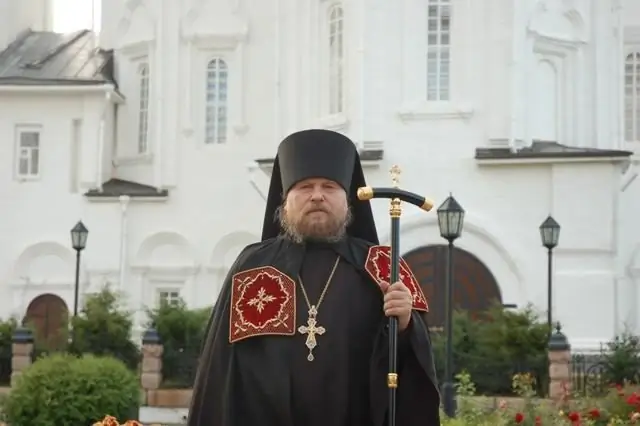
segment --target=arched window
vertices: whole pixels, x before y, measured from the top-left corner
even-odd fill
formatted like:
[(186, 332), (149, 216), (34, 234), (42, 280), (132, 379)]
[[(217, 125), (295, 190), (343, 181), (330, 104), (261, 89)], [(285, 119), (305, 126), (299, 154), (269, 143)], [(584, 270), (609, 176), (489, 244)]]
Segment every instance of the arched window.
[(634, 52), (627, 56), (625, 62), (625, 140), (629, 142), (635, 142), (640, 141), (640, 52)]
[(428, 0), (427, 35), (427, 101), (446, 101), (450, 100), (450, 35), (451, 11), (450, 0)]
[(339, 114), (344, 112), (344, 47), (343, 8), (338, 5), (334, 5), (329, 9), (328, 18), (329, 58), (328, 62), (329, 80), (329, 101), (328, 99), (329, 114)]
[(138, 71), (139, 100), (138, 121), (138, 153), (143, 154), (148, 152), (149, 115), (149, 65), (145, 63), (139, 66)]
[(210, 61), (207, 66), (206, 83), (206, 107), (205, 130), (205, 143), (210, 144), (218, 144), (225, 143), (227, 138), (228, 102), (228, 67), (225, 61), (219, 58), (215, 58)]

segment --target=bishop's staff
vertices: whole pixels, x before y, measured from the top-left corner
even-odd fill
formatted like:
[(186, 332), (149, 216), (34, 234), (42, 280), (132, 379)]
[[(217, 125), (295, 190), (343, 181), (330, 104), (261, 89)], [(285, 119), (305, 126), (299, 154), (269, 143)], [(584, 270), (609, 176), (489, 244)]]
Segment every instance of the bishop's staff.
[[(390, 251), (390, 284), (396, 283), (399, 279), (400, 257), (400, 217), (402, 212), (401, 203), (406, 202), (414, 205), (428, 212), (433, 208), (434, 203), (430, 200), (411, 192), (406, 191), (399, 188), (399, 176), (401, 172), (399, 166), (393, 166), (390, 171), (394, 187), (362, 187), (358, 189), (357, 195), (360, 200), (365, 201), (377, 198), (383, 198), (390, 199), (391, 234)], [(398, 341), (398, 317), (389, 317), (389, 372), (387, 378), (387, 382), (389, 390), (389, 419), (388, 426), (395, 426), (396, 414), (396, 389), (398, 385), (397, 363)]]

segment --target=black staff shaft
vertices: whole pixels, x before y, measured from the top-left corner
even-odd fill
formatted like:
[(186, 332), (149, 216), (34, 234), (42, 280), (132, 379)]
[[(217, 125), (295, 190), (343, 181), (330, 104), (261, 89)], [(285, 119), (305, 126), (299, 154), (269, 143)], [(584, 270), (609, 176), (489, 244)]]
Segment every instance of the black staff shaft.
[[(396, 414), (396, 392), (398, 383), (397, 378), (398, 334), (398, 321), (397, 317), (393, 316), (388, 319), (389, 345), (389, 372), (388, 377), (389, 399), (389, 416), (388, 426), (395, 426)], [(394, 283), (398, 281), (399, 277), (399, 244), (400, 218), (392, 214), (391, 219), (391, 227), (390, 262), (390, 283)]]
[[(390, 215), (391, 221), (390, 264), (390, 283), (396, 283), (399, 279), (400, 253), (400, 229), (401, 203), (406, 202), (414, 205), (426, 211), (430, 211), (434, 204), (431, 200), (413, 193), (395, 187), (391, 188), (360, 187), (357, 192), (358, 198), (363, 201), (379, 198), (391, 199)], [(388, 322), (389, 342), (389, 370), (387, 381), (389, 392), (388, 426), (396, 426), (396, 392), (398, 384), (397, 364), (398, 348), (398, 317), (390, 317)]]

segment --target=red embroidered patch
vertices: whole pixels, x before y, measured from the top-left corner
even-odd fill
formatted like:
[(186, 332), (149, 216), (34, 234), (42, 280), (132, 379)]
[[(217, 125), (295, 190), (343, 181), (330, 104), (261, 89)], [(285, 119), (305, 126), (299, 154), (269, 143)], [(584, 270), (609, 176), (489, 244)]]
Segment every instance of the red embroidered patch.
[(251, 337), (263, 335), (293, 335), (295, 331), (296, 312), (295, 283), (293, 279), (271, 266), (265, 266), (248, 270), (235, 274), (232, 279), (229, 342), (233, 343)]
[[(390, 257), (390, 246), (372, 246), (369, 250), (365, 264), (366, 270), (377, 284), (388, 283), (390, 279), (390, 268), (391, 264)], [(420, 286), (409, 266), (401, 257), (400, 260), (400, 266), (399, 277), (401, 282), (411, 291), (413, 298), (413, 310), (429, 312), (428, 303)]]

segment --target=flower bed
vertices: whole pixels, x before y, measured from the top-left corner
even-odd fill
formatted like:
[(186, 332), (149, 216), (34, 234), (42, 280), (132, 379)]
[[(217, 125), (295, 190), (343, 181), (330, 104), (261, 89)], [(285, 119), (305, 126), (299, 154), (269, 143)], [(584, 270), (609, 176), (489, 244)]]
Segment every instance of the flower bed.
[(459, 410), (455, 419), (449, 419), (443, 416), (442, 426), (506, 426), (511, 425), (534, 426), (602, 426), (625, 425), (640, 425), (640, 392), (637, 387), (620, 385), (612, 386), (607, 396), (600, 398), (591, 398), (572, 396), (568, 391), (562, 401), (557, 402), (536, 398), (534, 390), (535, 384), (531, 376), (526, 374), (514, 376), (512, 385), (515, 393), (521, 398), (517, 401), (500, 400), (496, 407), (484, 405), (471, 397), (475, 394), (475, 387), (469, 376), (461, 373), (458, 377)]
[(93, 424), (93, 426), (142, 426), (142, 424), (137, 421), (131, 420), (126, 421), (125, 423), (121, 424), (119, 422), (115, 417), (111, 416), (104, 416), (106, 417), (102, 420)]

